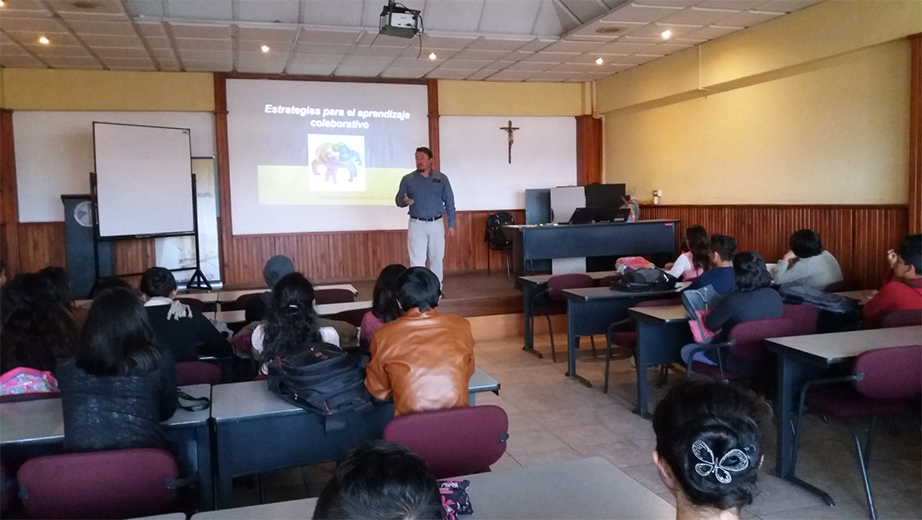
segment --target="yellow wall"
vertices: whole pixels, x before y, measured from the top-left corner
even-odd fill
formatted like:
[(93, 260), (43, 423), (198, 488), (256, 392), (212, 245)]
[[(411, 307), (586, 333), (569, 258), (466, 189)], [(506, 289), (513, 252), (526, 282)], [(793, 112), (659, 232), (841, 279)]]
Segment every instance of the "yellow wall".
[(455, 116), (575, 116), (590, 112), (584, 102), (587, 90), (581, 83), (545, 83), (462, 81), (438, 81), (440, 115)]
[(156, 111), (214, 111), (214, 89), (212, 73), (137, 72), (35, 69), (5, 69), (2, 79), (3, 107), (15, 110)]
[(922, 30), (922, 2), (829, 1), (701, 46), (701, 85), (705, 90), (699, 90), (698, 49), (688, 50), (597, 82), (596, 108), (604, 116), (605, 182), (623, 182), (643, 200), (652, 198), (652, 189), (664, 190), (663, 204), (763, 203), (906, 204), (907, 198), (910, 48), (904, 36)]

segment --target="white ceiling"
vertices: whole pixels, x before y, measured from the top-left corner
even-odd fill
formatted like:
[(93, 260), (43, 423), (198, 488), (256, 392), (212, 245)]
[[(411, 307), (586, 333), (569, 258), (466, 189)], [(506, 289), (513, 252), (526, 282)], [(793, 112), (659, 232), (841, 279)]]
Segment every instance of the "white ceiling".
[[(407, 7), (421, 10), (426, 34), (412, 40), (378, 35), (378, 19), (386, 0), (5, 0), (0, 10), (0, 67), (166, 71), (200, 71), (358, 77), (459, 79), (513, 81), (593, 81), (817, 3), (823, 0), (530, 0), (403, 0)], [(665, 42), (660, 35), (668, 28), (674, 36)], [(51, 41), (47, 46), (37, 42), (42, 35)], [(268, 45), (272, 50), (263, 54), (261, 45)]]

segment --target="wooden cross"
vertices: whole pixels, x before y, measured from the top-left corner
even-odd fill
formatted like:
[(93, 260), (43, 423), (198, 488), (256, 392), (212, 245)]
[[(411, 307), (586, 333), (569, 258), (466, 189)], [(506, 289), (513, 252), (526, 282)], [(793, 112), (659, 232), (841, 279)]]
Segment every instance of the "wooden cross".
[(514, 138), (513, 135), (514, 131), (519, 129), (519, 127), (513, 127), (510, 119), (506, 127), (500, 127), (500, 129), (506, 131), (508, 135), (508, 163), (511, 164), (511, 152), (512, 146), (514, 142)]

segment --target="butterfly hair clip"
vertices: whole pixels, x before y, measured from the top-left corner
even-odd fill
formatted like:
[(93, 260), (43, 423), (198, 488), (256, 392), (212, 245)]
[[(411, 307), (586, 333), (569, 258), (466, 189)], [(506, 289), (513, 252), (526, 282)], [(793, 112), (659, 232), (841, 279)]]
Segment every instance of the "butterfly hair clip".
[[(718, 481), (723, 484), (729, 484), (732, 480), (730, 472), (739, 472), (744, 470), (749, 467), (749, 457), (740, 449), (731, 449), (718, 460), (708, 445), (703, 441), (699, 439), (692, 444), (692, 450), (696, 458), (702, 462), (695, 464), (695, 471), (704, 478), (713, 473)], [(726, 465), (728, 461), (736, 461), (729, 465)]]

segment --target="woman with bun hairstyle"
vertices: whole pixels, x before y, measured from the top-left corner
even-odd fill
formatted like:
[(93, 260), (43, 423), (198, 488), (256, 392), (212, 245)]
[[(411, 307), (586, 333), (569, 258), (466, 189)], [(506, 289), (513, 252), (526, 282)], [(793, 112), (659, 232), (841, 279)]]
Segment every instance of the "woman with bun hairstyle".
[(705, 272), (711, 269), (710, 251), (710, 243), (708, 234), (705, 228), (699, 225), (694, 225), (686, 229), (683, 244), (685, 251), (678, 257), (674, 263), (666, 265), (666, 271), (673, 276), (683, 281), (689, 281), (693, 280)]
[(758, 402), (740, 389), (733, 386), (709, 381), (687, 381), (672, 388), (656, 409), (653, 420), (653, 426), (656, 437), (656, 446), (653, 457), (662, 481), (676, 498), (676, 520), (738, 519), (743, 507), (751, 504), (757, 491), (758, 472), (763, 460), (760, 431), (757, 418), (762, 415)]

